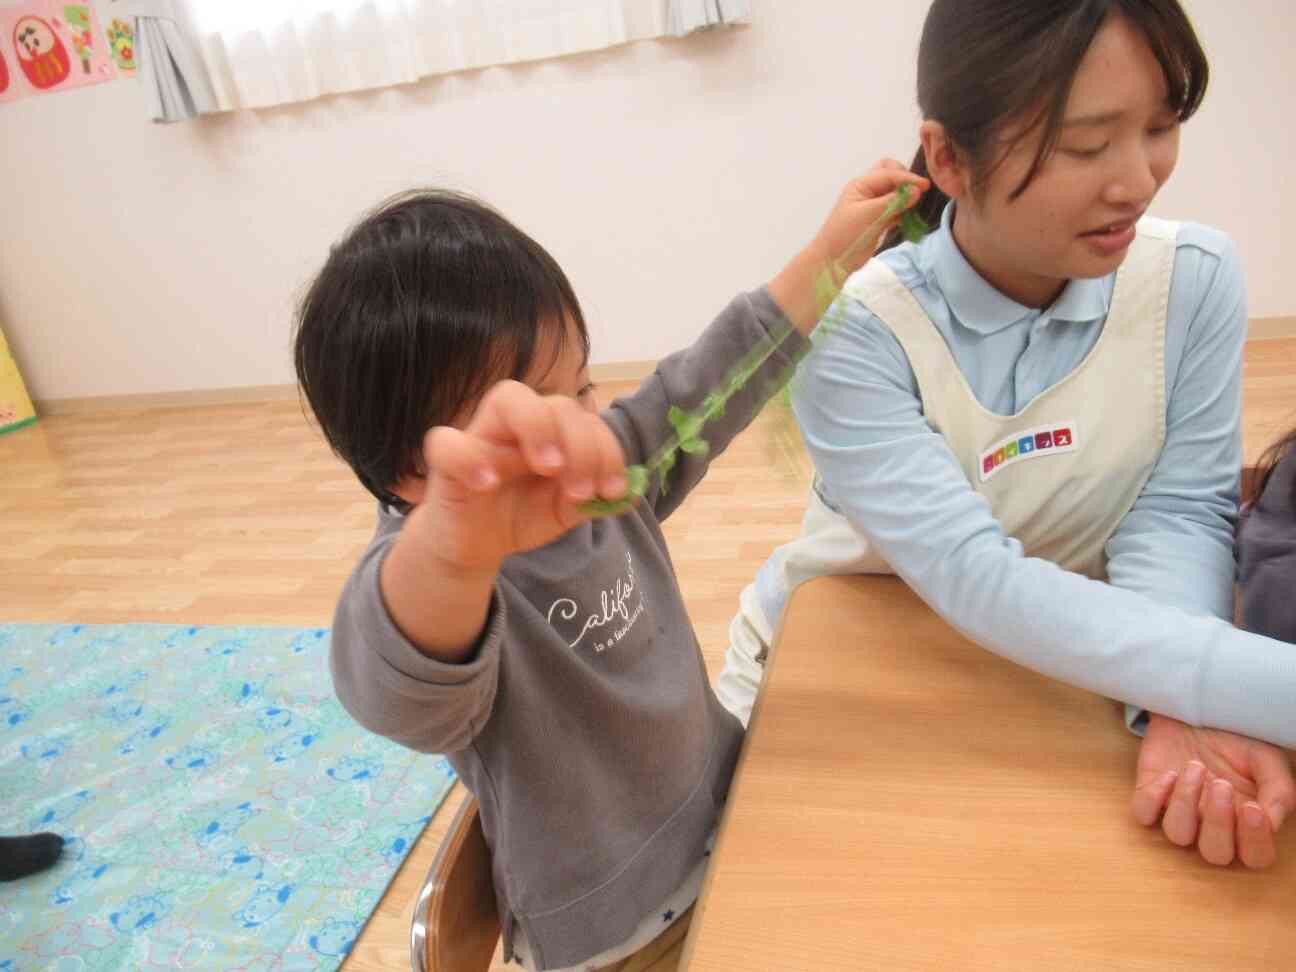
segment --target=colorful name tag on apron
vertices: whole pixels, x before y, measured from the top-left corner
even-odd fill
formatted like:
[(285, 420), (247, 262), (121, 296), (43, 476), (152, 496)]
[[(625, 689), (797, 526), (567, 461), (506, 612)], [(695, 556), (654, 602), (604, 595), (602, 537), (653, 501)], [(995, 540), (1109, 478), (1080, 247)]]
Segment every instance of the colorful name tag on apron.
[(1021, 431), (997, 443), (981, 453), (979, 461), (980, 481), (985, 483), (1006, 467), (1029, 460), (1078, 451), (1079, 446), (1078, 423), (1074, 421), (1065, 421)]

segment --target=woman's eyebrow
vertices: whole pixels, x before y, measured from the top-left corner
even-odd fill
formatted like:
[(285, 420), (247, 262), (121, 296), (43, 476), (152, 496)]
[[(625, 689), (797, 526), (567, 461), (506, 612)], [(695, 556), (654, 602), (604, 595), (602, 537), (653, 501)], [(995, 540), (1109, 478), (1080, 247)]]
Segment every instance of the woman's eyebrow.
[(1127, 113), (1123, 110), (1115, 110), (1065, 119), (1062, 124), (1065, 127), (1099, 126), (1119, 120)]

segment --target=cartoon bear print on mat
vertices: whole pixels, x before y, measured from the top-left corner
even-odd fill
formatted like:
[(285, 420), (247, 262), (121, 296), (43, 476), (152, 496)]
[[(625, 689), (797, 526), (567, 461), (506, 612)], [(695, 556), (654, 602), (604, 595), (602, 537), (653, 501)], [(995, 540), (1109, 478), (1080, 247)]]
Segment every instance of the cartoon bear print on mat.
[(165, 758), (165, 764), (175, 771), (193, 771), (200, 772), (214, 767), (219, 759), (218, 753), (210, 747), (197, 745), (186, 745), (171, 755)]
[(260, 711), (257, 718), (257, 724), (259, 729), (267, 733), (279, 732), (290, 727), (294, 721), (293, 713), (289, 709), (279, 706), (267, 706)]
[(260, 811), (254, 808), (250, 802), (245, 802), (226, 811), (202, 826), (197, 835), (197, 841), (200, 846), (218, 848), (228, 845), (234, 834)]
[(266, 885), (259, 886), (251, 898), (231, 917), (244, 928), (254, 928), (262, 926), (282, 911), (294, 891), (294, 885), (286, 884), (276, 888)]
[(310, 936), (309, 941), (310, 947), (320, 954), (328, 956), (346, 956), (350, 951), (361, 929), (361, 922), (346, 921), (330, 917), (316, 933)]
[(304, 754), (320, 739), (321, 731), (312, 727), (307, 727), (279, 739), (264, 750), (274, 764), (284, 763), (297, 758)]
[(119, 932), (130, 933), (149, 929), (170, 912), (170, 904), (158, 895), (138, 895), (128, 900), (124, 905), (110, 914), (110, 922)]
[(344, 756), (326, 771), (329, 777), (338, 782), (356, 782), (375, 779), (381, 775), (383, 767), (382, 760), (372, 756)]
[(72, 903), (83, 894), (90, 894), (95, 884), (110, 867), (107, 863), (99, 860), (85, 859), (78, 863), (74, 871), (53, 893), (50, 900), (53, 905), (62, 906)]
[(264, 859), (255, 855), (245, 846), (221, 856), (220, 864), (226, 876), (243, 877), (253, 882), (262, 880), (265, 873)]
[(120, 743), (117, 749), (119, 755), (130, 755), (140, 750), (155, 740), (172, 725), (172, 720), (167, 716), (159, 714), (148, 717), (140, 728), (135, 730)]
[(83, 789), (58, 800), (46, 810), (34, 816), (31, 820), (31, 830), (36, 831), (47, 830), (64, 824), (70, 819), (88, 803), (92, 796), (89, 790)]
[(36, 762), (49, 761), (56, 759), (67, 752), (67, 742), (62, 737), (34, 736), (23, 742), (20, 747), (22, 755), (27, 760)]
[(0, 729), (13, 728), (31, 719), (33, 714), (32, 708), (13, 696), (0, 696)]
[(321, 644), (328, 633), (327, 629), (314, 629), (300, 633), (296, 636), (290, 646), (291, 653), (298, 654), (315, 649)]

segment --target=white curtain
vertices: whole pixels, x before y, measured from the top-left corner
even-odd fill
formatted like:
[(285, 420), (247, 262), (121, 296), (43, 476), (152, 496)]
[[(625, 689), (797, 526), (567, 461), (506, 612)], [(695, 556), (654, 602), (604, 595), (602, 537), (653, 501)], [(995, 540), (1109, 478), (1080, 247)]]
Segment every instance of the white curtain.
[(684, 36), (699, 30), (748, 22), (750, 18), (750, 0), (672, 0), (668, 5), (668, 32), (675, 36)]
[(135, 22), (135, 48), (141, 86), (145, 96), (148, 115), (155, 122), (177, 122), (216, 110), (217, 104), (204, 63), (191, 40), (192, 34), (183, 20), (183, 12), (173, 0), (114, 0), (110, 8), (112, 17), (133, 18)]
[(250, 108), (307, 100), (326, 94), (409, 83), (426, 76), (507, 63), (534, 60), (613, 46), (651, 37), (686, 34), (709, 27), (748, 22), (751, 0), (177, 0), (185, 9), (213, 87), (218, 109)]

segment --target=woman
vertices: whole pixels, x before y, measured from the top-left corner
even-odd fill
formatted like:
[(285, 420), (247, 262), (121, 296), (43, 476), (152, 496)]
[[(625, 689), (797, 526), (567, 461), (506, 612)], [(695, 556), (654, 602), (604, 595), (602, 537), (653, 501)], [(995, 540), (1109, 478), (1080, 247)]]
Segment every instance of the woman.
[(1209, 65), (1177, 0), (935, 0), (926, 22), (917, 66), (922, 145), (912, 169), (935, 183), (921, 204), (939, 228), (920, 244), (896, 245), (851, 280), (833, 315), (838, 325), (804, 366), (793, 401), (817, 474), (800, 538), (776, 551), (744, 593), (717, 693), (745, 722), (774, 627), (793, 586), (819, 574), (894, 571), (955, 627), (992, 651), (1052, 677), (1129, 702), (1130, 725), (1144, 734), (1134, 814), (1212, 862), (1266, 866), (1274, 858), (1274, 834), (1296, 802), (1290, 767), (1281, 751), (1256, 739), (1296, 745), (1296, 656), (1288, 646), (1232, 628), (1233, 539), (1240, 465), (1240, 364), (1247, 320), (1242, 276), (1233, 244), (1219, 231), (1144, 217), (1177, 162), (1180, 125), (1194, 114), (1206, 91)]

